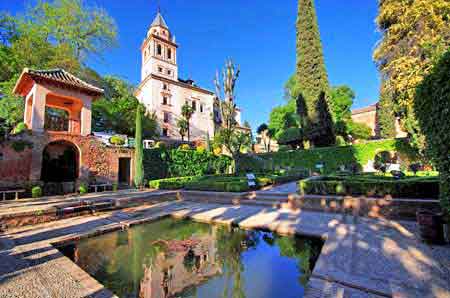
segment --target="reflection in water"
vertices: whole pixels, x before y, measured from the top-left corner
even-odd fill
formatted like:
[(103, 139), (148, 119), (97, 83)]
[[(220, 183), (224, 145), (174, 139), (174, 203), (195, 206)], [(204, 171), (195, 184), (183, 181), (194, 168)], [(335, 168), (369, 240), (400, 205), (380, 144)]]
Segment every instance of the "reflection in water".
[(295, 237), (282, 237), (272, 233), (259, 231), (248, 231), (233, 227), (211, 225), (184, 220), (166, 218), (155, 222), (134, 227), (126, 231), (116, 232), (81, 241), (76, 246), (68, 247), (62, 250), (66, 254), (70, 249), (72, 259), (80, 266), (121, 298), (218, 297), (229, 298), (302, 297), (304, 287), (320, 251), (321, 241)]

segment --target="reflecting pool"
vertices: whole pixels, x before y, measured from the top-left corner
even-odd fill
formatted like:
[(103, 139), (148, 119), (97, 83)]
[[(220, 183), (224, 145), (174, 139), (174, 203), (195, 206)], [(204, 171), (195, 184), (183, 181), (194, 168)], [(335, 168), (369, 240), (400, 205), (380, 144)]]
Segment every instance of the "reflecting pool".
[(180, 297), (213, 298), (211, 297), (236, 298), (303, 297), (304, 288), (323, 244), (319, 239), (280, 236), (270, 232), (254, 230), (243, 230), (236, 227), (200, 223), (188, 220), (178, 220), (168, 217), (151, 223), (137, 226), (125, 231), (114, 232), (81, 241), (75, 245), (67, 246), (61, 250), (88, 273), (121, 298), (157, 298)]

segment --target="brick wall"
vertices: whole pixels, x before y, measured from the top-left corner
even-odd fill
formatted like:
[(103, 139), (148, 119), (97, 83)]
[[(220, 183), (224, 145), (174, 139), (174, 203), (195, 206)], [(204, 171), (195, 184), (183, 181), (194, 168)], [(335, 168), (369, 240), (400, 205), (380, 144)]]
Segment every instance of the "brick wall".
[[(34, 133), (30, 135), (26, 133), (19, 136), (15, 136), (0, 145), (0, 187), (13, 187), (39, 182), (41, 175), (43, 153), (46, 146), (50, 143), (58, 141), (64, 141), (74, 145), (78, 151), (79, 159), (78, 163), (79, 175), (78, 182), (89, 182), (95, 180), (98, 182), (108, 182), (112, 183), (117, 182), (119, 169), (119, 158), (124, 157), (131, 159), (130, 168), (131, 180), (133, 176), (133, 149), (107, 146), (91, 135), (86, 137), (61, 133)], [(19, 153), (13, 149), (13, 142), (25, 142), (32, 144), (32, 148), (27, 148)]]

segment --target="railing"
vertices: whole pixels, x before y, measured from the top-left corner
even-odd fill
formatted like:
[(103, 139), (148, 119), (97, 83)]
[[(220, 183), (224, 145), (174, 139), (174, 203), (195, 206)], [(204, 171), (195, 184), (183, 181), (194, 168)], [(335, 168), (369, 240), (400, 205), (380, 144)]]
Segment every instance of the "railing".
[(62, 117), (53, 115), (48, 115), (48, 113), (45, 117), (45, 122), (44, 126), (45, 130), (54, 131), (68, 131), (69, 129), (69, 121), (66, 117)]

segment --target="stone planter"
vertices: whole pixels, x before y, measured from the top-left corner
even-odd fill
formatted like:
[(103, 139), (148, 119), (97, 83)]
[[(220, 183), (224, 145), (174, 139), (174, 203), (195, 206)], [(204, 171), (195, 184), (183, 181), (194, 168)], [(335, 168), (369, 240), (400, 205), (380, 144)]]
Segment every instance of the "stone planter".
[(420, 235), (423, 241), (434, 244), (445, 244), (444, 235), (443, 214), (439, 212), (435, 212), (427, 210), (419, 210), (416, 214), (417, 221), (419, 228)]

